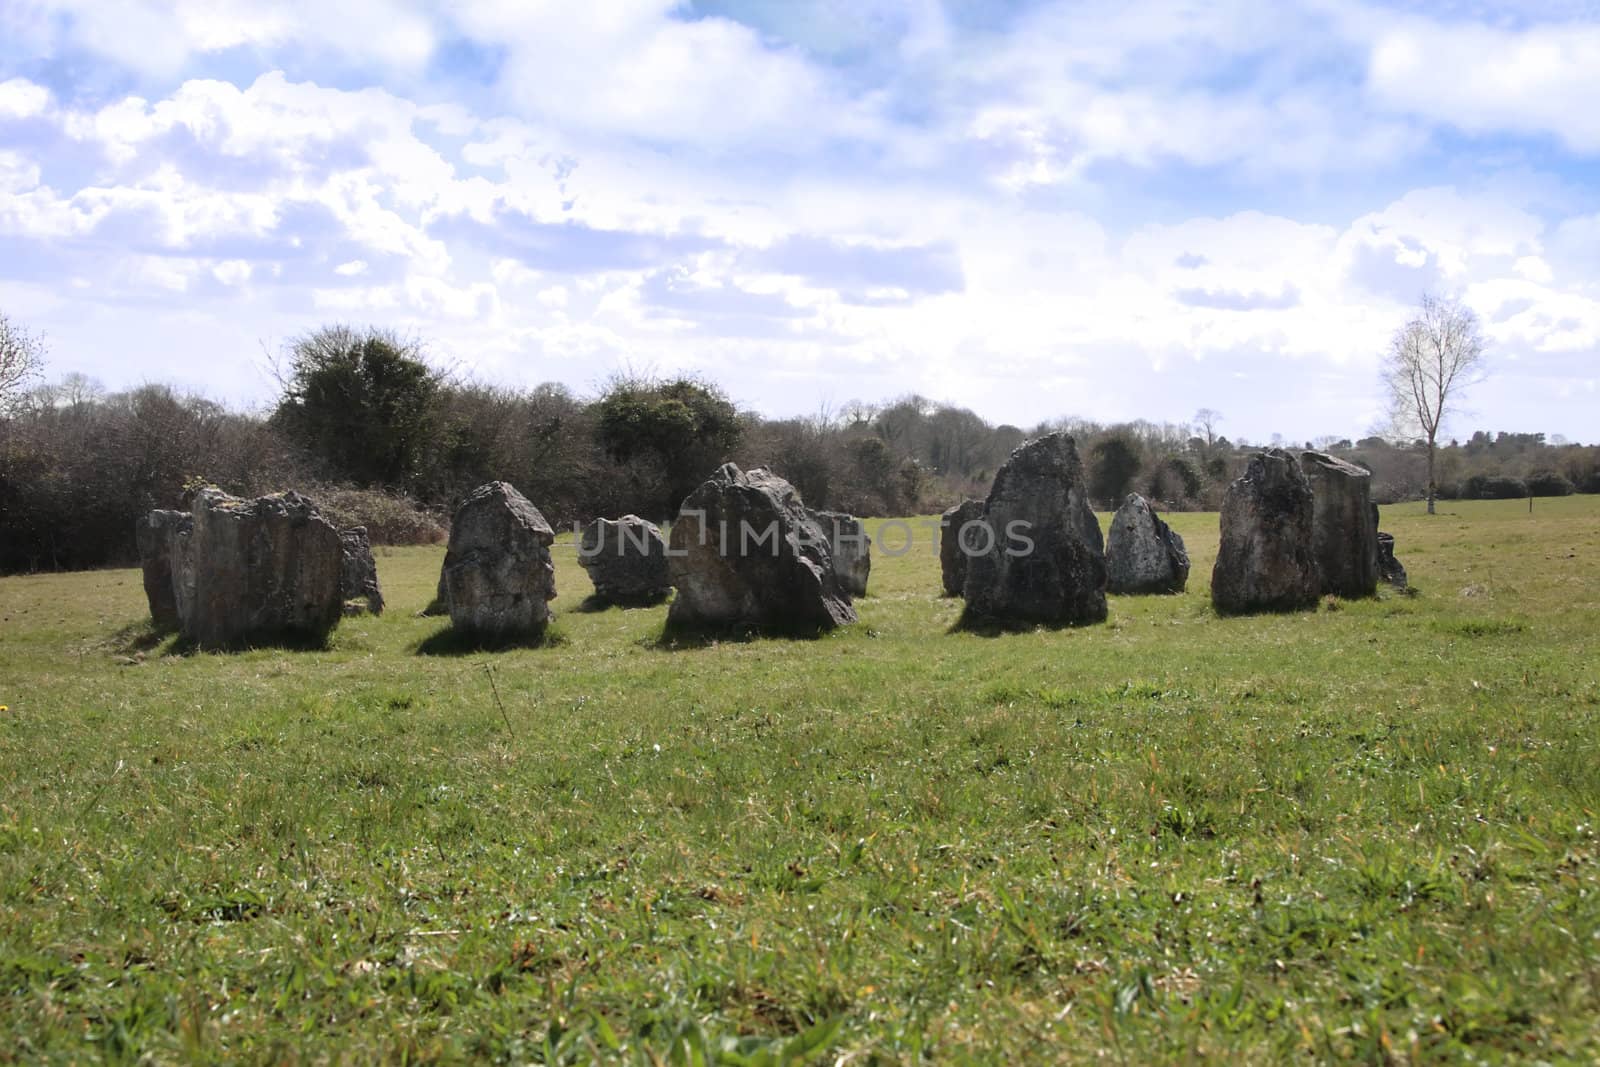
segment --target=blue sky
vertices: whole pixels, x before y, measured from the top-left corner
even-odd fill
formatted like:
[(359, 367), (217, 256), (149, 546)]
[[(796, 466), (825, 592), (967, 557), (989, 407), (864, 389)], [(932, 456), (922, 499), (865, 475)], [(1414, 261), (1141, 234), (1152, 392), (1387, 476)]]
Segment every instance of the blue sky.
[(1423, 290), (1459, 296), (1483, 317), (1493, 369), (1452, 429), (1541, 431), (1600, 441), (1600, 14), (1592, 3), (1299, 3), (908, 0), (496, 0), (243, 3), (238, 0), (0, 0), (0, 310), (49, 336), (51, 373), (84, 372), (112, 388), (163, 380), (239, 405), (265, 405), (274, 394), (263, 353), (324, 322), (379, 323), (425, 339), (436, 362), (484, 381), (593, 390), (619, 368), (706, 374), (744, 405), (777, 416), (918, 392), (1022, 425), (1057, 416), (1183, 422), (1202, 406), (1222, 411), (1224, 432), (1255, 439), (1365, 434), (1380, 418), (1377, 362)]

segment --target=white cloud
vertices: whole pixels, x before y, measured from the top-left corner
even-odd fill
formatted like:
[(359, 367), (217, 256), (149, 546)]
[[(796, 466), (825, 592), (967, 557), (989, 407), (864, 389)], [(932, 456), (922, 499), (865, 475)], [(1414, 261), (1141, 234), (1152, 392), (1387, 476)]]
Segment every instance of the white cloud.
[(1590, 22), (1508, 29), (1479, 24), (1456, 24), (1413, 18), (1381, 34), (1372, 47), (1367, 79), (1372, 94), (1384, 104), (1477, 134), (1499, 131), (1545, 134), (1557, 137), (1575, 152), (1600, 153), (1600, 109), (1592, 105), (1600, 98), (1600, 26)]
[(253, 272), (252, 264), (242, 260), (234, 259), (220, 262), (212, 267), (212, 273), (216, 279), (224, 285), (236, 287), (243, 285), (251, 279)]
[(46, 88), (23, 78), (11, 78), (0, 83), (0, 120), (13, 119), (26, 119), (45, 114), (51, 106), (51, 95)]
[(374, 62), (403, 70), (418, 70), (428, 61), (437, 41), (431, 21), (412, 4), (385, 0), (342, 0), (334, 4), (300, 0), (285, 0), (269, 5), (242, 0), (68, 0), (44, 0), (35, 6), (69, 24), (73, 42), (135, 71), (162, 77), (177, 76), (194, 57), (240, 47), (268, 51), (293, 45), (310, 52), (329, 52), (347, 61)]

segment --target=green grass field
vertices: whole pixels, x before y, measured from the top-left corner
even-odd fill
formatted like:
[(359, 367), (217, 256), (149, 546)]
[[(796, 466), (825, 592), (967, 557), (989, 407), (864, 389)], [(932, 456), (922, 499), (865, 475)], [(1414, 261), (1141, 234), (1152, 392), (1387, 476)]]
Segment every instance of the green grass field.
[(1195, 559), (1188, 595), (1113, 599), (1108, 626), (990, 636), (950, 632), (961, 602), (941, 598), (931, 535), (899, 559), (877, 554), (860, 624), (819, 640), (661, 644), (665, 608), (577, 612), (590, 587), (569, 546), (558, 548), (559, 620), (544, 648), (451, 655), (442, 620), (412, 617), (432, 593), (442, 548), (380, 553), (390, 614), (345, 622), (326, 651), (172, 655), (149, 637), (136, 571), (0, 578), (0, 1060), (450, 1060), (701, 1062), (1163, 1061), (1600, 1059), (1600, 497), (1514, 502), (1384, 509), (1418, 595), (1339, 603), (1299, 616), (1218, 619), (1207, 604), (1216, 515), (1173, 516)]

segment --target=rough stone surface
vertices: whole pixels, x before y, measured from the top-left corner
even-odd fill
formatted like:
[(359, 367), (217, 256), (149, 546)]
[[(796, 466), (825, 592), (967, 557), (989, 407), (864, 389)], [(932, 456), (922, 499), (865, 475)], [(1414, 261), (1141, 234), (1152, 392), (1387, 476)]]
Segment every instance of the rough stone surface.
[(1397, 589), (1404, 590), (1408, 585), (1407, 573), (1403, 565), (1394, 554), (1394, 535), (1384, 532), (1378, 532), (1377, 539), (1379, 562), (1379, 573), (1381, 580)]
[(630, 513), (617, 520), (597, 518), (581, 531), (578, 558), (594, 585), (596, 599), (607, 604), (630, 605), (658, 602), (671, 592), (671, 583), (667, 568), (666, 544), (658, 526)]
[(152, 618), (160, 630), (176, 630), (181, 624), (174, 583), (172, 565), (173, 538), (179, 529), (192, 522), (189, 513), (170, 510), (154, 510), (139, 520), (136, 526), (136, 542), (143, 574), (143, 583)]
[(1130, 494), (1112, 518), (1106, 544), (1107, 592), (1121, 594), (1182, 593), (1191, 568), (1183, 539), (1158, 517), (1147, 501), (1138, 494)]
[(729, 462), (685, 499), (670, 532), (669, 574), (678, 593), (669, 610), (668, 623), (673, 626), (712, 626), (745, 625), (783, 629), (828, 629), (857, 620), (849, 595), (841, 586), (834, 570), (827, 535), (808, 515), (798, 494), (788, 482), (761, 467), (745, 473)]
[(1072, 436), (1057, 432), (1031, 441), (1016, 449), (1000, 469), (984, 506), (983, 521), (987, 528), (976, 547), (985, 549), (968, 557), (964, 594), (969, 612), (977, 616), (1012, 621), (1077, 624), (1103, 621), (1107, 616), (1104, 542), (1098, 522), (1088, 501), (1082, 464)]
[(860, 519), (846, 513), (831, 511), (814, 511), (807, 508), (807, 514), (823, 531), (827, 537), (835, 575), (844, 591), (852, 597), (865, 596), (871, 567), (870, 540)]
[[(961, 531), (968, 528), (969, 534), (976, 535), (976, 529), (968, 526), (982, 521), (984, 501), (967, 500), (943, 512), (941, 521), (940, 560), (943, 590), (946, 596), (961, 596), (964, 591), (969, 553), (961, 547)], [(973, 536), (968, 537), (968, 549), (973, 548)]]
[(1294, 456), (1278, 448), (1253, 455), (1245, 474), (1227, 487), (1220, 518), (1220, 545), (1210, 584), (1213, 604), (1220, 613), (1245, 613), (1259, 611), (1289, 611), (1314, 607), (1320, 595), (1320, 581), (1314, 548), (1314, 503), (1311, 487)]
[(193, 495), (189, 522), (178, 524), (171, 538), (173, 583), (182, 633), (201, 647), (233, 647), (257, 641), (292, 637), (321, 639), (338, 624), (342, 610), (341, 577), (343, 555), (339, 534), (309, 499), (293, 491), (244, 501), (209, 487)]
[(345, 615), (359, 614), (364, 611), (376, 615), (383, 613), (385, 602), (378, 579), (376, 564), (366, 527), (352, 527), (339, 532), (342, 548), (341, 591)]
[(1375, 524), (1371, 516), (1370, 473), (1362, 468), (1321, 452), (1307, 451), (1301, 455), (1302, 468), (1312, 489), (1314, 504), (1314, 550), (1321, 579), (1321, 592), (1345, 598), (1369, 597), (1375, 594), (1378, 577), (1378, 554)]
[(548, 602), (556, 596), (554, 569), (549, 550), (555, 534), (539, 510), (508, 483), (497, 481), (480, 486), (469, 494), (455, 512), (442, 576), (452, 626), (461, 631), (498, 641), (535, 637), (542, 633), (550, 617)]

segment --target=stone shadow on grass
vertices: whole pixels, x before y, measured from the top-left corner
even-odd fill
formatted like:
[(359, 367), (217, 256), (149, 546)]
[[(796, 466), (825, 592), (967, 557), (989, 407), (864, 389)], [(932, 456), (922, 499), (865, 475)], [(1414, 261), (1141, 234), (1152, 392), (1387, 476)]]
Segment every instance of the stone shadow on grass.
[(587, 597), (573, 610), (578, 613), (587, 614), (601, 613), (612, 608), (630, 610), (657, 607), (667, 602), (671, 596), (671, 590), (653, 596), (633, 598), (615, 598), (603, 597), (597, 594), (592, 594)]
[(138, 653), (149, 653), (175, 638), (178, 632), (176, 626), (165, 626), (149, 618), (128, 624), (115, 631), (106, 642), (113, 654), (132, 655)]
[(1074, 630), (1106, 625), (1108, 620), (1076, 622), (1058, 622), (999, 618), (975, 612), (967, 606), (953, 624), (946, 630), (946, 634), (966, 634), (989, 638), (1034, 632), (1044, 630), (1053, 632)]
[(496, 652), (554, 647), (564, 644), (566, 639), (559, 631), (547, 627), (536, 636), (501, 638), (460, 630), (447, 625), (419, 642), (414, 650), (416, 655), (427, 656), (458, 657), (487, 652)]
[(259, 650), (277, 650), (299, 652), (327, 651), (332, 647), (333, 631), (321, 634), (312, 634), (301, 631), (287, 631), (275, 634), (259, 634), (221, 644), (202, 644), (179, 633), (170, 634), (171, 639), (163, 650), (163, 655), (187, 656), (199, 653), (235, 654)]
[(729, 625), (675, 624), (668, 623), (650, 646), (665, 651), (685, 651), (732, 643), (743, 644), (769, 639), (799, 641), (815, 641), (827, 636), (831, 630), (816, 625), (778, 626), (769, 624), (762, 626), (738, 624)]

